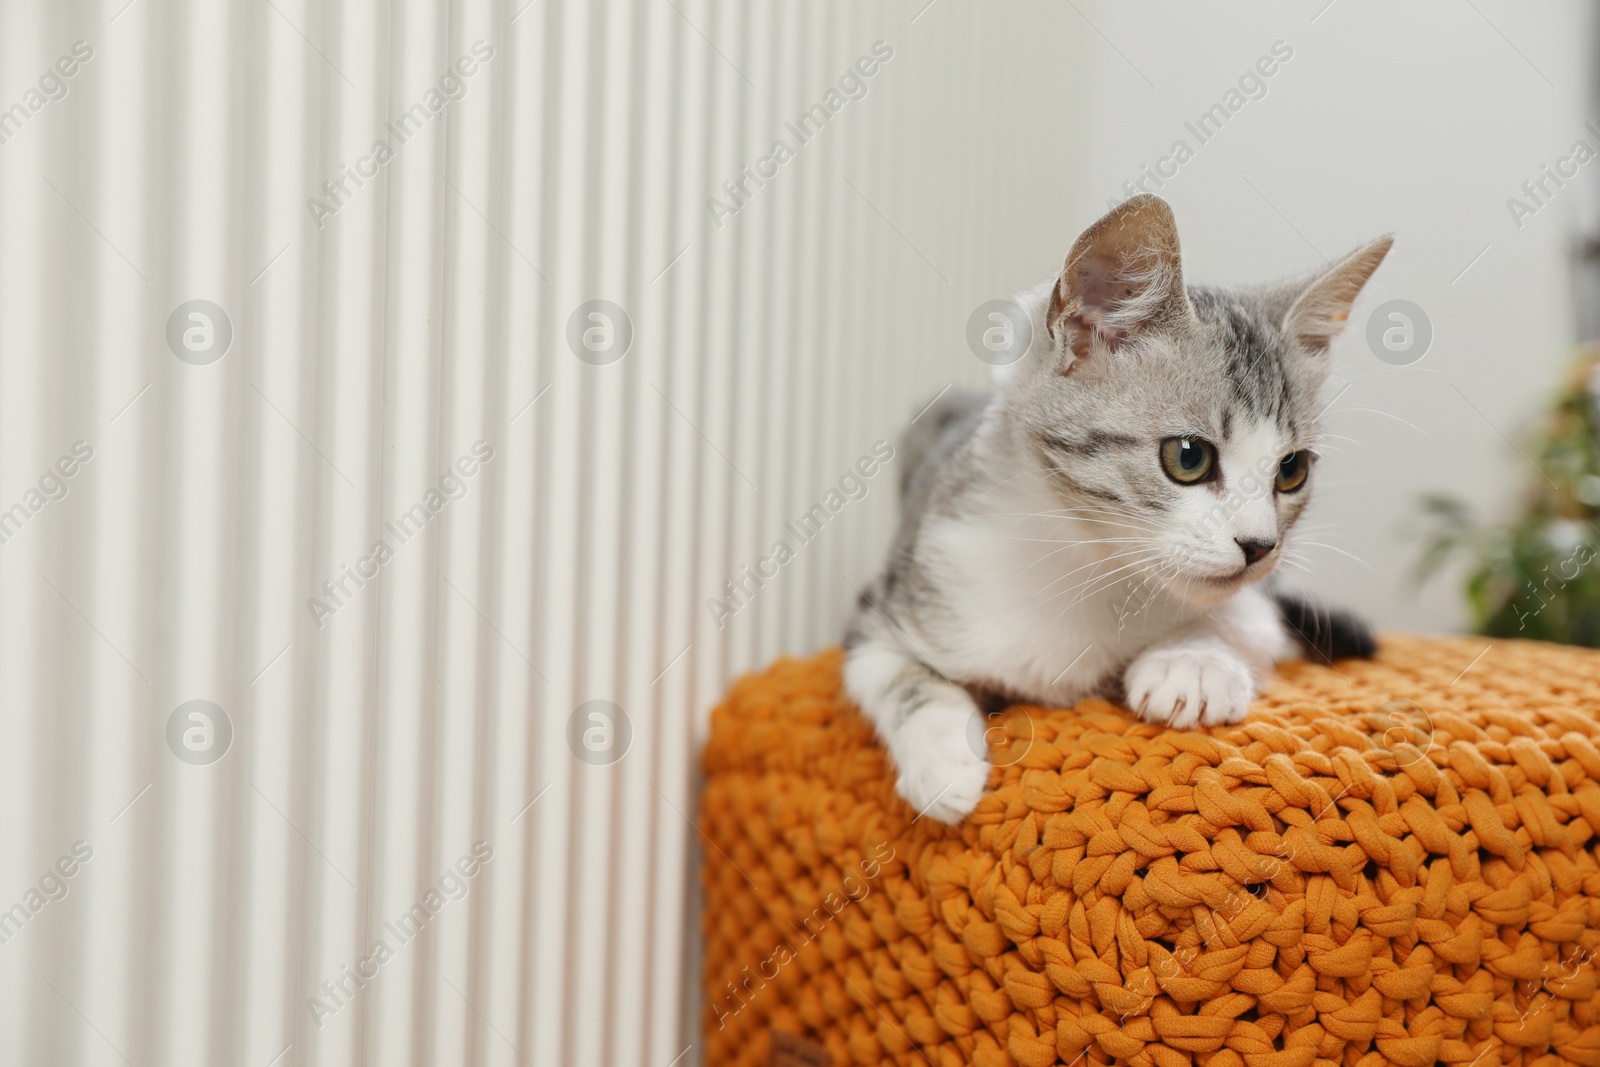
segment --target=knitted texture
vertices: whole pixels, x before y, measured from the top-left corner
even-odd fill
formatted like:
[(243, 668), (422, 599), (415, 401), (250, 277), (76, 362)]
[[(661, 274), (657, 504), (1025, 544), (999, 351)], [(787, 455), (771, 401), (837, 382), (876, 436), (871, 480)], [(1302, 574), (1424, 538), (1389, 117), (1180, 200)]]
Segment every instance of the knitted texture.
[(1017, 706), (992, 721), (990, 791), (960, 828), (922, 818), (894, 793), (894, 768), (842, 688), (837, 649), (741, 679), (713, 715), (703, 798), (706, 1065), (766, 1065), (773, 1030), (815, 1043), (839, 1065), (891, 1063), (932, 1067), (1120, 1063), (1152, 1067), (1307, 1067), (1312, 1064), (1600, 1064), (1600, 1004), (1594, 956), (1600, 952), (1600, 653), (1529, 642), (1388, 637), (1376, 661), (1285, 665), (1243, 724), (1184, 733), (1140, 722), (1101, 700), (1064, 710)]

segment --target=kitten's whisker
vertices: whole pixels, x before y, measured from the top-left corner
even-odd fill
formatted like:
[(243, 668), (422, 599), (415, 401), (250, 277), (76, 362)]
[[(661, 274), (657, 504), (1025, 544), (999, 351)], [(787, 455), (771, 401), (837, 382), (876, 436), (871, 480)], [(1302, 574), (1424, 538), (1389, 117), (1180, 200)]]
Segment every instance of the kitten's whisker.
[[(1066, 608), (1070, 608), (1111, 585), (1116, 576), (1135, 567), (1144, 566), (1159, 557), (1154, 553), (1150, 555), (1119, 567), (1102, 575), (1092, 575), (1079, 586), (1080, 593)], [(1050, 599), (1063, 595), (1071, 589), (1053, 595)]]
[[(1066, 520), (1143, 530), (1154, 532), (1155, 527), (1145, 524), (1118, 523), (1102, 517), (1090, 509), (1057, 509), (1057, 510), (1038, 512), (1016, 512), (1000, 511), (979, 513), (973, 517), (1014, 517), (1019, 522), (1032, 518), (1051, 520)], [(1085, 514), (1074, 514), (1080, 511)]]
[[(1160, 527), (1152, 523), (1139, 521), (1121, 522), (1104, 516), (1111, 513), (1101, 513), (1091, 512), (1079, 515), (1063, 513), (1059, 516), (1063, 520), (1085, 525), (1103, 526), (1152, 534), (1160, 533)], [(1123, 518), (1137, 518), (1134, 516), (1119, 516)]]
[(1287, 543), (1298, 543), (1306, 540), (1305, 534), (1316, 534), (1334, 537), (1346, 537), (1344, 529), (1341, 525), (1332, 523), (1321, 523), (1309, 525), (1303, 528), (1298, 528), (1285, 539)]
[(1326, 549), (1347, 557), (1367, 568), (1375, 574), (1379, 573), (1376, 568), (1365, 560), (1355, 554), (1325, 542), (1301, 539), (1302, 544)]
[(1057, 576), (1048, 583), (1037, 590), (1032, 600), (1037, 600), (1038, 596), (1051, 588), (1058, 583), (1084, 570), (1094, 567), (1102, 566), (1115, 560), (1129, 557), (1140, 554), (1140, 549), (1133, 549), (1114, 554), (1110, 556), (1097, 559)]
[[(1045, 553), (1024, 568), (1019, 574), (1025, 574), (1034, 567), (1066, 550), (1081, 544), (1108, 543), (1111, 542), (1066, 542), (1060, 547)], [(1145, 539), (1125, 539), (1127, 543), (1144, 544)]]
[(1134, 538), (1130, 537), (1110, 538), (1072, 539), (1016, 536), (1007, 535), (1000, 539), (1014, 541), (1069, 545), (1105, 544), (1147, 542), (1149, 538)]
[(1314, 573), (1311, 568), (1307, 559), (1304, 554), (1293, 548), (1286, 547), (1281, 557), (1281, 562), (1287, 565), (1296, 567), (1308, 574)]
[[(1115, 507), (1102, 503), (1081, 504), (1026, 513), (1041, 516), (1112, 515), (1124, 518), (1136, 519), (1143, 517), (1140, 513), (1125, 507)], [(1024, 514), (1013, 512), (994, 512), (988, 514)]]
[(1424, 436), (1428, 436), (1426, 432), (1419, 427), (1405, 419), (1392, 413), (1368, 406), (1353, 406), (1338, 410), (1345, 411), (1372, 413), (1390, 418), (1416, 431)]
[[(1092, 576), (1079, 586), (1080, 594), (1062, 608), (1057, 620), (1067, 612), (1090, 597), (1118, 583), (1117, 574), (1130, 568), (1147, 564), (1159, 556), (1151, 556), (1119, 568), (1104, 575)], [(1068, 589), (1056, 594), (1051, 599), (1074, 590)]]
[(1086, 516), (1062, 516), (1072, 521), (1087, 524), (1098, 525), (1150, 533), (1155, 533), (1159, 531), (1158, 527), (1152, 524), (1135, 522), (1120, 522), (1097, 515), (1088, 515)]
[(1123, 559), (1134, 557), (1133, 562), (1118, 567), (1104, 574), (1092, 574), (1077, 585), (1058, 591), (1040, 603), (1046, 603), (1060, 596), (1083, 589), (1087, 585), (1116, 575), (1131, 568), (1145, 564), (1158, 557), (1158, 553), (1152, 552), (1141, 553), (1136, 551), (1129, 551), (1088, 564), (1060, 576), (1039, 591), (1041, 593), (1063, 580), (1086, 569), (1095, 568)]
[[(1164, 569), (1158, 569), (1147, 574), (1144, 579), (1132, 588), (1116, 612), (1118, 621), (1118, 629), (1121, 630), (1125, 624), (1128, 605), (1132, 603), (1145, 588), (1149, 586), (1163, 575)], [(1150, 605), (1149, 601), (1140, 607), (1139, 612), (1143, 614)]]

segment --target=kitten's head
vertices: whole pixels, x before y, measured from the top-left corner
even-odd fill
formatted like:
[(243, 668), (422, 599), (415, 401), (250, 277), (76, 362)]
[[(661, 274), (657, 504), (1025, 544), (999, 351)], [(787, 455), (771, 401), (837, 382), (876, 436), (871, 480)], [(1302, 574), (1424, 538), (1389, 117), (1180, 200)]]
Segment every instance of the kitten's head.
[(1099, 517), (1107, 544), (1128, 554), (1119, 560), (1193, 602), (1214, 603), (1272, 572), (1317, 480), (1318, 394), (1330, 371), (1330, 344), (1343, 328), (1354, 300), (1393, 244), (1387, 235), (1308, 277), (1249, 290), (1184, 286), (1175, 220), (1165, 200), (1142, 194), (1111, 210), (1078, 237), (1055, 284), (1032, 294), (1035, 340), (1028, 357), (1002, 385), (1006, 420), (1017, 445), (1044, 470), (1064, 506), (1080, 517)]

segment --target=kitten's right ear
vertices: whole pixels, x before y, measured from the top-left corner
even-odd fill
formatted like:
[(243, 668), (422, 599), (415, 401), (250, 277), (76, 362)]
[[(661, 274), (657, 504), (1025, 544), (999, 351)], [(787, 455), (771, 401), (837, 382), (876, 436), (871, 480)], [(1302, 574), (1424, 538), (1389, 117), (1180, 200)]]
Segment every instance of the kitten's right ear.
[(1311, 280), (1292, 305), (1284, 320), (1284, 329), (1302, 348), (1315, 353), (1326, 352), (1344, 328), (1354, 301), (1393, 246), (1394, 236), (1388, 233), (1356, 251)]
[(1064, 371), (1089, 354), (1097, 341), (1112, 353), (1142, 330), (1174, 320), (1191, 312), (1183, 283), (1176, 221), (1168, 204), (1156, 195), (1140, 194), (1115, 207), (1080, 234), (1068, 255), (1052, 296), (1046, 322), (1059, 351), (1072, 353)]

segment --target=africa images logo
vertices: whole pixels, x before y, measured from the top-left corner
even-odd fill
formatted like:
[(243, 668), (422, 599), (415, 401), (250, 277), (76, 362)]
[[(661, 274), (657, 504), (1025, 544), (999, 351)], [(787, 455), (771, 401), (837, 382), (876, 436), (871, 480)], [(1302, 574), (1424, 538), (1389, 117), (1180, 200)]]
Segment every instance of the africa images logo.
[(869, 481), (895, 457), (894, 447), (880, 439), (872, 445), (870, 454), (864, 454), (838, 479), (837, 487), (829, 489), (822, 498), (796, 519), (784, 522), (785, 536), (774, 542), (767, 555), (759, 558), (753, 566), (745, 564), (722, 587), (723, 597), (707, 597), (706, 606), (718, 630), (753, 601), (757, 593), (778, 576), (782, 568), (797, 558), (799, 549), (815, 540), (827, 524), (851, 503), (864, 499), (870, 491)]
[(723, 181), (722, 188), (726, 201), (713, 197), (707, 199), (706, 206), (713, 224), (720, 230), (726, 218), (736, 215), (747, 206), (755, 191), (763, 187), (778, 174), (780, 168), (796, 158), (800, 149), (819, 135), (831, 120), (843, 111), (848, 103), (864, 99), (869, 93), (869, 82), (895, 55), (894, 48), (880, 39), (872, 45), (871, 55), (863, 55), (837, 79), (837, 86), (829, 88), (819, 101), (807, 108), (793, 121), (785, 122), (784, 127), (794, 142), (781, 138), (774, 140), (768, 152), (755, 160), (754, 165), (741, 164), (738, 177)]
[(384, 126), (393, 140), (375, 140), (368, 153), (356, 159), (354, 165), (341, 164), (333, 176), (323, 182), (322, 188), (325, 198), (312, 197), (307, 199), (306, 208), (317, 229), (322, 229), (327, 219), (339, 213), (368, 181), (376, 178), (382, 168), (392, 161), (402, 148), (448, 107), (466, 96), (469, 88), (468, 80), (496, 55), (493, 46), (480, 39), (470, 46), (471, 55), (462, 55), (422, 94), (421, 98)]
[(481, 438), (471, 446), (470, 454), (464, 454), (442, 473), (435, 487), (428, 488), (421, 499), (382, 525), (388, 537), (378, 537), (366, 553), (352, 563), (341, 563), (337, 571), (321, 584), (322, 597), (308, 597), (306, 606), (313, 622), (320, 631), (327, 620), (353, 601), (359, 591), (379, 576), (381, 569), (394, 559), (399, 548), (416, 538), (450, 504), (466, 497), (473, 477), (497, 456), (493, 446)]
[(417, 938), (447, 906), (468, 896), (474, 879), (494, 859), (495, 850), (488, 842), (479, 840), (451, 866), (447, 867), (404, 912), (382, 923), (384, 933), (373, 941), (367, 954), (350, 963), (341, 964), (334, 976), (324, 980), (316, 993), (306, 999), (306, 1006), (317, 1028), (321, 1029), (326, 1021), (347, 1006), (366, 985), (378, 977), (382, 969), (397, 958), (400, 950)]

